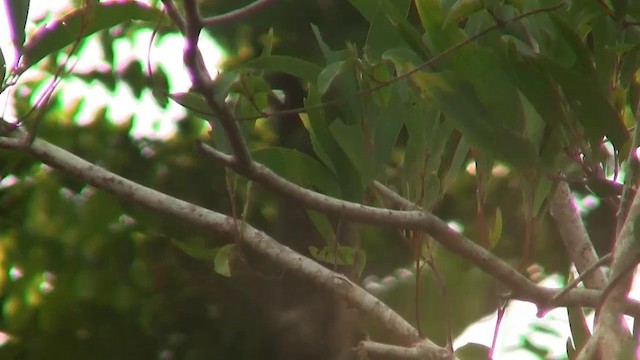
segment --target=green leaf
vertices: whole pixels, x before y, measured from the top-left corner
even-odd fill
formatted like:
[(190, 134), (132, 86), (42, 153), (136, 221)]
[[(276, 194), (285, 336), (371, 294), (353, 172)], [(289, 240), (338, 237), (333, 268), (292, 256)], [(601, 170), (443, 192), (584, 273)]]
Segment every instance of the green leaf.
[(491, 249), (495, 248), (499, 241), (501, 237), (502, 233), (502, 214), (500, 208), (497, 208), (495, 218), (494, 225), (492, 229), (490, 229), (489, 238), (489, 245)]
[[(402, 39), (416, 54), (420, 56), (423, 62), (432, 57), (429, 49), (423, 41), (421, 33), (415, 28), (404, 18), (399, 19), (393, 18), (391, 23), (395, 26), (396, 30)], [(389, 50), (386, 50), (382, 55), (383, 59)], [(414, 62), (415, 65), (421, 62), (419, 62)], [(405, 50), (409, 49), (403, 48)]]
[(311, 24), (312, 30), (320, 47), (320, 49), (327, 63), (332, 63), (341, 60), (345, 60), (347, 52), (346, 50), (339, 51), (335, 51), (331, 50), (327, 44), (323, 40), (319, 30), (315, 25)]
[(330, 130), (336, 140), (360, 175), (361, 184), (366, 186), (371, 181), (375, 178), (374, 161), (372, 157), (373, 150), (369, 141), (365, 135), (361, 125), (357, 124), (348, 125), (339, 120), (331, 123)]
[(469, 143), (462, 137), (459, 142), (448, 170), (443, 183), (443, 187), (445, 190), (451, 186), (453, 182), (457, 179), (459, 174), (465, 167), (465, 163), (470, 151), (471, 147)]
[(363, 15), (370, 22), (370, 26), (365, 46), (368, 56), (373, 59), (378, 59), (386, 49), (395, 47), (399, 45), (402, 39), (391, 19), (401, 20), (399, 19), (406, 19), (411, 2), (410, 0), (396, 0), (392, 1), (382, 0), (349, 0)]
[(301, 118), (305, 127), (309, 133), (314, 150), (316, 154), (327, 167), (335, 174), (336, 168), (333, 162), (336, 157), (340, 155), (336, 154), (337, 144), (332, 137), (327, 125), (327, 121), (322, 108), (320, 95), (316, 87), (310, 86), (308, 95), (305, 101), (306, 116), (301, 113)]
[(440, 181), (436, 173), (432, 172), (427, 175), (424, 180), (423, 189), (423, 197), (421, 205), (423, 209), (428, 210), (432, 209), (436, 201), (440, 198), (441, 192), (441, 188)]
[(620, 115), (600, 91), (595, 78), (591, 77), (586, 77), (582, 74), (566, 68), (551, 59), (538, 57), (533, 60), (559, 84), (572, 109), (584, 128), (586, 136), (593, 142), (597, 142), (606, 135), (616, 149), (621, 149), (629, 138), (629, 134)]
[(479, 100), (472, 86), (455, 74), (450, 72), (440, 73), (416, 73), (412, 78), (418, 87), (426, 89), (446, 116), (467, 139), (471, 144), (487, 151), (496, 157), (514, 166), (524, 168), (538, 166), (538, 158), (535, 148), (527, 137), (504, 127), (501, 120), (495, 120), (487, 108)]
[(317, 78), (317, 85), (319, 90), (321, 94), (325, 95), (329, 88), (339, 75), (344, 74), (351, 67), (344, 65), (347, 63), (344, 61), (340, 61), (331, 64), (324, 68), (320, 73)]
[(235, 250), (236, 247), (235, 244), (230, 244), (221, 247), (216, 250), (218, 250), (215, 256), (214, 261), (214, 268), (215, 272), (221, 275), (226, 277), (230, 277), (231, 275), (230, 258)]
[(577, 69), (585, 75), (590, 76), (595, 75), (595, 68), (591, 57), (588, 50), (580, 37), (569, 24), (567, 24), (564, 20), (554, 13), (550, 13), (549, 17), (557, 28), (562, 37), (563, 37), (575, 54), (577, 62)]
[(335, 245), (329, 245), (320, 249), (315, 246), (309, 246), (309, 251), (313, 258), (319, 261), (330, 264), (341, 265), (354, 265), (358, 256), (358, 250), (353, 247), (337, 245), (337, 249)]
[(193, 246), (177, 240), (171, 239), (171, 242), (186, 254), (194, 258), (202, 260), (210, 261), (214, 261), (218, 252), (220, 248), (208, 248)]
[(480, 344), (474, 343), (469, 343), (455, 350), (455, 356), (461, 360), (485, 360), (489, 359), (490, 349), (486, 346)]
[(207, 104), (204, 99), (201, 95), (193, 92), (187, 92), (185, 93), (177, 93), (169, 94), (168, 97), (177, 103), (190, 110), (194, 112), (201, 117), (206, 118), (214, 115), (211, 109)]
[(20, 69), (24, 71), (48, 55), (56, 52), (73, 43), (81, 40), (98, 31), (110, 28), (125, 21), (133, 20), (156, 21), (164, 16), (162, 11), (137, 1), (129, 1), (127, 2), (113, 2), (92, 4), (87, 8), (77, 9), (39, 29), (25, 44)]
[(309, 62), (297, 58), (285, 56), (273, 55), (268, 56), (263, 56), (246, 62), (241, 65), (244, 67), (251, 68), (273, 72), (281, 72), (289, 74), (308, 82), (315, 82), (323, 69), (321, 67)]
[(265, 45), (262, 52), (260, 56), (261, 58), (271, 56), (274, 42), (274, 29), (270, 28), (268, 32), (264, 41)]
[(5, 6), (9, 19), (10, 32), (13, 44), (16, 50), (16, 62), (17, 62), (22, 52), (24, 41), (25, 43), (25, 28), (30, 4), (30, 0), (4, 0)]
[(284, 178), (302, 186), (312, 186), (326, 194), (331, 195), (338, 195), (340, 191), (334, 175), (324, 166), (311, 157), (299, 151), (292, 149), (271, 147), (258, 150), (252, 152), (252, 155), (256, 161), (266, 166), (276, 173)]
[(466, 17), (479, 11), (483, 9), (483, 4), (482, 0), (457, 0), (452, 6), (444, 20), (444, 26), (446, 27), (450, 25), (458, 22), (461, 18)]
[(308, 216), (311, 221), (314, 225), (316, 229), (323, 239), (328, 246), (334, 246), (336, 242), (336, 239), (333, 227), (330, 222), (326, 215), (312, 210), (306, 210)]
[[(5, 58), (3, 54), (2, 49), (0, 49), (0, 88), (4, 85), (4, 81), (6, 73), (6, 65)], [(0, 94), (2, 92), (1, 88), (0, 90)]]

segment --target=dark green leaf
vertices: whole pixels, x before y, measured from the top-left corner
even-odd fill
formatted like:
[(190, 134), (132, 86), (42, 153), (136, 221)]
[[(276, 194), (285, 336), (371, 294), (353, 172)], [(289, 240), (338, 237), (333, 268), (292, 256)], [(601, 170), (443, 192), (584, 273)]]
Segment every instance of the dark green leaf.
[(443, 182), (443, 187), (446, 191), (458, 177), (458, 176), (462, 170), (464, 170), (465, 166), (471, 147), (465, 139), (466, 138), (462, 137), (459, 142), (448, 170), (445, 178)]
[(596, 81), (593, 77), (586, 77), (582, 74), (566, 68), (550, 59), (539, 57), (534, 60), (540, 67), (550, 75), (560, 86), (571, 107), (584, 128), (585, 133), (590, 140), (596, 142), (606, 135), (616, 149), (620, 149), (629, 138), (629, 134), (620, 115), (600, 91)]
[(360, 124), (346, 125), (341, 120), (336, 120), (330, 125), (330, 130), (336, 140), (360, 175), (362, 185), (367, 185), (375, 176), (374, 161), (372, 157), (373, 150), (368, 138), (366, 137)]
[(16, 62), (17, 62), (22, 51), (25, 40), (25, 28), (30, 4), (30, 0), (5, 0), (5, 7), (8, 14), (10, 30), (13, 44), (16, 50)]
[(338, 61), (340, 62), (333, 63), (329, 65), (321, 71), (317, 78), (317, 84), (320, 93), (324, 95), (332, 84), (336, 79), (340, 75), (345, 73), (345, 71), (350, 70), (350, 66), (346, 66), (344, 61)]
[(21, 71), (24, 71), (48, 55), (56, 52), (73, 43), (81, 40), (98, 31), (106, 29), (126, 21), (133, 20), (156, 21), (165, 15), (159, 10), (137, 1), (113, 2), (93, 4), (86, 9), (77, 9), (57, 20), (50, 23), (45, 27), (40, 28), (25, 44), (21, 64)]
[(314, 64), (297, 58), (285, 56), (272, 55), (268, 56), (263, 56), (249, 61), (242, 64), (243, 67), (252, 68), (274, 72), (281, 72), (293, 75), (307, 82), (315, 82), (322, 70), (322, 68)]
[(336, 154), (337, 144), (332, 137), (327, 124), (323, 110), (320, 106), (321, 104), (321, 98), (316, 87), (310, 86), (309, 92), (305, 102), (305, 106), (307, 113), (307, 117), (302, 116), (303, 124), (309, 133), (314, 150), (316, 154), (329, 169), (336, 173), (336, 168), (333, 162), (336, 157), (340, 155)]
[[(2, 88), (3, 84), (4, 86), (4, 81), (6, 73), (6, 64), (4, 56), (2, 51), (0, 48), (0, 88)], [(0, 93), (3, 91), (0, 89)]]
[(279, 175), (293, 182), (302, 186), (311, 186), (329, 195), (336, 195), (340, 193), (335, 177), (327, 168), (311, 157), (301, 152), (292, 149), (274, 148), (266, 148), (255, 151), (251, 153), (256, 161), (266, 166)]
[(457, 0), (452, 6), (449, 10), (448, 14), (444, 20), (444, 25), (445, 27), (455, 23), (461, 19), (461, 18), (466, 17), (483, 9), (483, 0)]
[(494, 225), (492, 229), (490, 229), (489, 236), (489, 245), (491, 249), (496, 247), (502, 235), (502, 213), (500, 209), (501, 208), (497, 208), (495, 218)]
[(195, 93), (191, 92), (185, 93), (179, 93), (169, 94), (168, 97), (179, 104), (188, 109), (195, 112), (202, 117), (208, 117), (213, 115), (212, 111), (200, 94)]
[(398, 46), (402, 39), (396, 30), (396, 26), (392, 23), (392, 19), (399, 21), (402, 19), (406, 19), (411, 1), (407, 0), (394, 1), (380, 0), (375, 1), (369, 0), (349, 0), (365, 17), (370, 22), (370, 26), (366, 42), (366, 49), (369, 56), (373, 59), (377, 59), (388, 49)]
[(334, 246), (336, 241), (335, 234), (331, 223), (326, 215), (312, 210), (306, 210), (308, 216), (311, 221), (314, 225), (316, 229), (323, 239), (328, 246)]
[(416, 73), (412, 79), (420, 87), (428, 91), (441, 109), (446, 115), (448, 120), (452, 122), (471, 144), (489, 152), (494, 156), (507, 162), (512, 165), (524, 168), (538, 165), (538, 157), (536, 151), (529, 139), (524, 136), (504, 127), (502, 121), (494, 119), (486, 107), (480, 101), (471, 85), (452, 73), (435, 74), (431, 73)]

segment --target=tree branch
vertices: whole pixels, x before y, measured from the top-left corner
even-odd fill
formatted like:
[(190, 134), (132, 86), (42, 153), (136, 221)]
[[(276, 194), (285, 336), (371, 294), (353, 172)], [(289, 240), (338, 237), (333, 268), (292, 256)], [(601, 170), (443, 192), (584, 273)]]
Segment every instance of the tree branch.
[(235, 22), (246, 16), (259, 10), (273, 2), (276, 2), (273, 0), (258, 0), (246, 6), (230, 12), (224, 14), (203, 19), (201, 22), (203, 26), (208, 27), (213, 27), (217, 26), (224, 25)]
[[(17, 129), (11, 137), (0, 137), (0, 148), (23, 150), (44, 163), (85, 182), (125, 200), (130, 201), (204, 229), (232, 237), (237, 236), (236, 222), (230, 217), (170, 196), (126, 179), (91, 163), (61, 148), (37, 138), (30, 146), (26, 141), (26, 132)], [(310, 279), (318, 285), (336, 294), (353, 306), (375, 320), (404, 345), (410, 345), (421, 340), (416, 329), (390, 308), (356, 284), (341, 274), (332, 271), (286, 247), (264, 233), (246, 224), (242, 229), (240, 242), (285, 268)]]
[[(555, 222), (570, 258), (574, 263), (579, 274), (584, 273), (589, 267), (598, 262), (598, 257), (579, 213), (576, 207), (568, 184), (564, 181), (560, 181), (555, 192), (551, 197), (549, 207), (550, 213)], [(589, 288), (602, 290), (606, 287), (607, 281), (603, 270), (600, 267), (584, 278), (584, 285)]]
[[(251, 158), (247, 144), (235, 117), (227, 105), (216, 100), (214, 90), (214, 83), (211, 76), (208, 72), (198, 46), (199, 35), (202, 29), (202, 21), (195, 0), (185, 0), (185, 17), (182, 17), (171, 0), (162, 0), (168, 14), (185, 37), (184, 62), (194, 89), (200, 93), (219, 121), (223, 128), (230, 146), (239, 163), (244, 166), (251, 164)], [(210, 126), (216, 131), (215, 121), (209, 120)]]
[(628, 215), (618, 237), (614, 251), (614, 256), (609, 277), (610, 287), (604, 292), (593, 335), (589, 340), (578, 358), (582, 360), (589, 360), (593, 358), (614, 358), (629, 334), (623, 333), (623, 320), (624, 308), (633, 278), (633, 273), (640, 257), (640, 247), (636, 240), (636, 231), (640, 231), (640, 229), (636, 229), (636, 223), (640, 215), (640, 192), (637, 192), (630, 207)]
[[(469, 261), (510, 288), (513, 292), (512, 297), (542, 305), (548, 304), (558, 290), (539, 287), (521, 274), (508, 264), (488, 251), (449, 227), (445, 222), (431, 213), (414, 210), (410, 211), (401, 211), (378, 208), (334, 198), (301, 187), (279, 176), (266, 167), (255, 162), (249, 168), (240, 168), (232, 157), (202, 143), (197, 143), (197, 149), (215, 161), (236, 171), (242, 175), (267, 187), (282, 196), (299, 202), (305, 207), (329, 214), (337, 215), (353, 221), (381, 226), (388, 226), (406, 229), (416, 229), (425, 231), (446, 248)], [(554, 305), (561, 306), (588, 306), (596, 308), (601, 292), (583, 289), (573, 289)], [(380, 188), (402, 207), (414, 207), (414, 204), (398, 195), (391, 190), (378, 183), (375, 187)], [(626, 310), (640, 314), (640, 304), (631, 300)]]

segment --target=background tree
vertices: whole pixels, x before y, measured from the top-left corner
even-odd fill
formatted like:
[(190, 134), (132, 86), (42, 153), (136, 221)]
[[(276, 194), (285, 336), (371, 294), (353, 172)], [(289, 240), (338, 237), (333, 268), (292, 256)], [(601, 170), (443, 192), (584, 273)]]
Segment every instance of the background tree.
[[(0, 61), (1, 87), (12, 105), (2, 120), (1, 260), (2, 330), (11, 338), (0, 350), (5, 358), (290, 358), (347, 359), (355, 356), (471, 359), (473, 355), (452, 351), (452, 339), (471, 323), (515, 298), (535, 303), (542, 312), (558, 306), (568, 309), (573, 335), (566, 345), (570, 359), (631, 358), (636, 345), (621, 316), (640, 314), (637, 302), (625, 299), (639, 255), (634, 226), (639, 213), (636, 195), (639, 36), (637, 27), (640, 8), (631, 1), (600, 2), (383, 0), (321, 1), (258, 1), (239, 7), (236, 1), (70, 2), (63, 13), (35, 20), (35, 31), (26, 31), (29, 2), (5, 0), (16, 57), (15, 63)], [(114, 101), (85, 119), (91, 96), (71, 102), (64, 97), (74, 80), (103, 87), (117, 94), (126, 88), (141, 104), (151, 98), (178, 124), (172, 136), (135, 136), (140, 116), (114, 124), (118, 106)], [(122, 60), (121, 43), (153, 47), (177, 34), (183, 37), (184, 72), (170, 66), (169, 58)], [(540, 286), (523, 274), (537, 268), (568, 277), (573, 263), (587, 289), (577, 289), (574, 282), (561, 292)], [(219, 75), (201, 52), (206, 34), (213, 36), (228, 52)], [(572, 196), (589, 196), (595, 207), (583, 220)], [(584, 309), (600, 309), (593, 335), (584, 327)], [(73, 62), (96, 62), (89, 71), (80, 71)], [(176, 90), (175, 82), (189, 78), (190, 90)], [(136, 38), (146, 30), (154, 34), (145, 45)], [(612, 260), (608, 274), (600, 266)], [(177, 104), (186, 110), (174, 116)]]

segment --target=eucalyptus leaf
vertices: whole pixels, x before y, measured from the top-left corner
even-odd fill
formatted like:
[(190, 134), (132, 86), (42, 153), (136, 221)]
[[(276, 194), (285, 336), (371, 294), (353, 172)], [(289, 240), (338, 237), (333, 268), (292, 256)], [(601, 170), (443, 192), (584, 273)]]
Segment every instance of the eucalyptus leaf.
[(30, 5), (30, 0), (4, 0), (5, 7), (9, 20), (8, 24), (10, 28), (11, 39), (16, 50), (16, 63), (20, 57), (25, 39), (25, 28)]
[[(80, 41), (98, 31), (110, 28), (125, 21), (134, 20), (151, 21), (156, 22), (166, 16), (163, 12), (158, 9), (137, 1), (118, 2), (95, 3), (90, 5), (86, 8), (77, 9), (39, 29), (29, 38), (24, 47), (20, 70), (25, 71), (48, 55), (52, 54), (75, 42)], [(22, 2), (18, 0), (13, 2)]]

